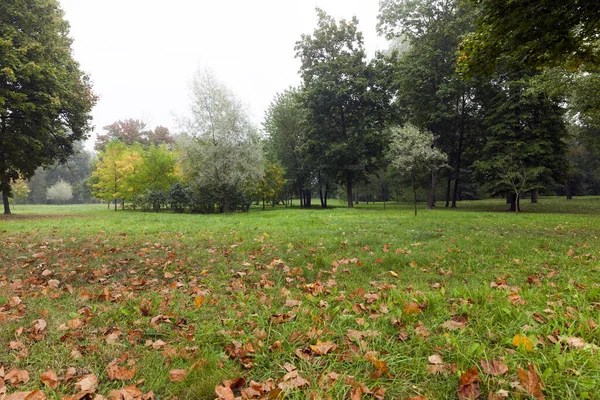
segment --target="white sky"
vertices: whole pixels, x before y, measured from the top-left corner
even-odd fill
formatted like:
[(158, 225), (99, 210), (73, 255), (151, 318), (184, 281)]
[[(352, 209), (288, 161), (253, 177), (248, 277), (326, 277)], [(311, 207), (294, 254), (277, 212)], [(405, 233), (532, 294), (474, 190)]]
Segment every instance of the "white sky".
[(260, 127), (266, 109), (276, 93), (300, 82), (298, 71), (300, 63), (295, 57), (294, 46), (303, 33), (312, 33), (317, 23), (315, 7), (319, 7), (335, 17), (348, 19), (356, 15), (365, 40), (365, 46), (369, 55), (387, 47), (385, 40), (375, 34), (378, 0), (218, 0), (60, 0), (66, 19), (70, 22), (75, 57), (83, 70), (91, 75), (95, 92), (101, 97), (93, 111), (95, 130), (87, 147), (92, 148), (95, 133), (103, 133), (102, 127), (126, 118), (143, 119), (151, 129), (158, 125), (167, 126), (173, 133), (178, 131), (176, 117), (188, 113), (190, 83), (197, 69), (208, 67), (248, 106), (253, 121)]

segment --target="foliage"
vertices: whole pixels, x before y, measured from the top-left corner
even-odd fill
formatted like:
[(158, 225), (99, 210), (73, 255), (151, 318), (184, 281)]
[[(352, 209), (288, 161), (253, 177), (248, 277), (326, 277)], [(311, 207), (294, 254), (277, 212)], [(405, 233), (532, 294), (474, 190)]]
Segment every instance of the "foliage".
[(90, 111), (96, 101), (88, 77), (80, 71), (78, 63), (73, 60), (68, 25), (57, 0), (33, 0), (28, 2), (14, 1), (3, 2), (0, 8), (0, 107), (0, 190), (3, 196), (5, 213), (11, 213), (7, 199), (11, 192), (11, 183), (20, 178), (26, 179), (32, 177), (38, 166), (48, 166), (56, 161), (63, 162), (74, 152), (73, 144), (85, 138), (90, 128)]
[(118, 200), (130, 199), (140, 193), (141, 189), (135, 185), (139, 184), (135, 179), (135, 172), (139, 171), (139, 167), (141, 159), (140, 149), (133, 147), (129, 147), (119, 140), (115, 140), (108, 143), (104, 151), (100, 152), (96, 161), (94, 170), (92, 175), (96, 180), (92, 187), (94, 195), (98, 198), (108, 202), (114, 201), (116, 210)]
[(87, 181), (90, 177), (93, 163), (91, 152), (85, 149), (82, 142), (78, 142), (74, 144), (74, 153), (68, 157), (65, 163), (54, 163), (53, 165), (37, 169), (33, 177), (30, 178), (29, 185), (31, 192), (29, 199), (30, 202), (44, 204), (46, 201), (46, 189), (60, 178), (71, 184), (73, 188), (73, 202), (82, 203), (87, 202), (92, 198), (87, 187)]
[(22, 180), (18, 180), (12, 184), (12, 191), (14, 203), (21, 203), (26, 201), (30, 192), (29, 186), (28, 186), (26, 181)]
[(263, 178), (259, 181), (257, 194), (259, 199), (263, 201), (263, 208), (266, 201), (274, 205), (281, 200), (281, 195), (285, 182), (285, 173), (283, 168), (279, 165), (275, 163), (267, 163), (264, 169)]
[(59, 203), (64, 203), (71, 200), (73, 197), (73, 192), (71, 184), (61, 179), (59, 179), (54, 185), (50, 186), (47, 190), (47, 199)]
[(191, 206), (191, 193), (189, 188), (180, 182), (176, 182), (169, 188), (168, 195), (168, 200), (171, 205), (171, 209), (176, 213), (183, 213), (187, 207)]
[[(472, 179), (469, 175), (466, 179), (462, 178), (473, 159), (467, 156), (474, 151), (474, 136), (480, 132), (476, 116), (478, 106), (473, 100), (475, 88), (479, 81), (474, 80), (466, 81), (456, 70), (456, 52), (462, 36), (473, 29), (473, 9), (465, 2), (456, 0), (448, 1), (410, 1), (386, 0), (381, 2), (378, 27), (380, 32), (388, 37), (403, 41), (404, 49), (398, 56), (398, 71), (394, 79), (399, 91), (394, 101), (403, 121), (413, 124), (419, 129), (432, 131), (435, 136), (435, 145), (449, 156), (448, 162), (452, 168), (446, 170), (448, 181), (448, 196), (450, 188), (450, 181), (454, 180), (454, 187), (451, 204), (455, 207), (458, 194), (462, 189), (461, 181)], [(434, 173), (430, 180), (430, 194), (427, 207), (434, 207), (437, 177)]]
[(600, 60), (600, 50), (599, 46), (600, 24), (597, 14), (598, 3), (594, 0), (570, 0), (533, 2), (526, 0), (470, 0), (478, 9), (479, 15), (476, 31), (465, 38), (462, 44), (460, 61), (468, 70), (476, 72), (494, 72), (502, 57), (509, 57), (525, 67), (535, 69), (539, 67), (562, 65), (575, 69), (583, 65), (598, 67)]
[(114, 140), (119, 140), (128, 145), (132, 145), (138, 143), (145, 147), (153, 145), (158, 146), (164, 145), (171, 146), (175, 142), (174, 138), (170, 133), (168, 128), (161, 126), (157, 126), (154, 130), (146, 129), (146, 123), (140, 120), (130, 119), (116, 121), (110, 125), (103, 127), (106, 133), (98, 135), (96, 140), (95, 147), (96, 151), (103, 151), (108, 143)]
[(389, 117), (388, 108), (390, 97), (386, 83), (388, 63), (383, 57), (366, 64), (362, 33), (358, 29), (358, 19), (336, 21), (322, 10), (317, 9), (318, 23), (312, 35), (302, 35), (302, 39), (296, 43), (296, 55), (301, 61), (301, 74), (304, 85), (302, 89), (305, 108), (308, 112), (308, 129), (305, 135), (306, 154), (322, 173), (346, 185), (348, 193), (348, 207), (352, 207), (352, 186), (355, 181), (363, 180), (367, 175), (382, 166), (382, 158), (389, 141), (384, 128)]
[(307, 188), (313, 167), (304, 146), (307, 129), (307, 112), (302, 103), (301, 92), (297, 89), (288, 89), (281, 93), (277, 93), (266, 111), (263, 126), (268, 136), (265, 145), (266, 155), (269, 161), (279, 163), (285, 171), (285, 179), (301, 197), (302, 190)]
[(227, 87), (216, 79), (209, 71), (198, 71), (192, 89), (191, 118), (188, 122), (188, 135), (182, 135), (180, 142), (182, 172), (185, 182), (193, 189), (195, 198), (202, 199), (202, 209), (206, 211), (213, 210), (224, 212), (235, 210), (240, 204), (239, 199), (245, 196), (246, 185), (260, 180), (263, 172), (263, 155), (260, 141), (241, 103)]
[[(128, 193), (127, 198), (138, 195), (146, 195), (146, 192), (151, 191), (167, 192), (172, 185), (178, 181), (176, 161), (177, 161), (177, 154), (169, 150), (165, 144), (159, 146), (151, 145), (145, 150), (134, 151), (130, 153), (130, 160), (134, 163), (133, 168), (134, 172), (128, 174), (125, 180), (126, 189)], [(135, 146), (129, 148), (135, 150)]]
[(563, 119), (565, 111), (560, 104), (560, 99), (548, 95), (543, 88), (531, 84), (531, 73), (522, 71), (503, 74), (500, 78), (484, 87), (479, 94), (482, 118), (486, 132), (485, 140), (482, 144), (482, 157), (474, 163), (479, 173), (480, 180), (485, 183), (486, 189), (493, 194), (501, 194), (514, 191), (514, 186), (501, 176), (524, 170), (536, 171), (534, 175), (529, 173), (528, 185), (530, 189), (552, 188), (554, 184), (564, 182), (566, 167), (566, 142), (567, 130)]
[(417, 213), (416, 182), (418, 178), (431, 171), (431, 167), (438, 166), (447, 160), (447, 156), (434, 146), (434, 135), (430, 132), (421, 130), (412, 125), (407, 125), (403, 127), (394, 127), (390, 128), (392, 139), (389, 155), (390, 162), (393, 167), (411, 178), (413, 189), (414, 210), (415, 216)]

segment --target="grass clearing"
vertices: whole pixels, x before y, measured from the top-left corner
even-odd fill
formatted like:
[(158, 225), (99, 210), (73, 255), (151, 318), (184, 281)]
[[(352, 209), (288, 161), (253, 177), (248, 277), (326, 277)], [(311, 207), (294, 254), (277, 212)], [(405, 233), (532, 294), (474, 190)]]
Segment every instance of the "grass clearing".
[[(524, 212), (518, 215), (501, 211), (508, 207), (501, 201), (462, 202), (459, 209), (420, 210), (415, 219), (410, 204), (359, 205), (354, 210), (340, 208), (303, 210), (282, 208), (231, 215), (178, 215), (106, 210), (106, 206), (17, 206), (16, 216), (0, 217), (0, 373), (4, 368), (5, 392), (41, 389), (52, 399), (81, 393), (77, 382), (91, 373), (98, 378), (97, 394), (118, 399), (117, 391), (132, 385), (159, 398), (202, 399), (225, 398), (230, 389), (235, 395), (275, 397), (280, 389), (285, 398), (398, 398), (422, 397), (437, 399), (470, 395), (528, 398), (538, 389), (548, 398), (575, 399), (595, 398), (600, 380), (600, 285), (600, 198), (577, 198), (570, 202), (556, 198), (542, 198), (539, 204), (523, 204)], [(50, 369), (60, 378), (54, 390), (44, 384), (40, 376)], [(12, 371), (28, 371), (29, 379), (13, 384), (5, 377)], [(170, 375), (172, 370), (185, 370), (179, 378)]]

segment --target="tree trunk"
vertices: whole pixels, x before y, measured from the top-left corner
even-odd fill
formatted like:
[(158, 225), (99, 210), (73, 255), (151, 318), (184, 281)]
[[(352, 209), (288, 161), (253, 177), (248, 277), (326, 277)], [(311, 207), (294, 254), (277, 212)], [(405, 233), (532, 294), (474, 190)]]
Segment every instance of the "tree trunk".
[(353, 208), (353, 200), (352, 202), (353, 196), (352, 176), (351, 172), (347, 172), (347, 180), (346, 184), (347, 188), (347, 204), (348, 208)]
[(537, 204), (538, 202), (538, 192), (537, 190), (533, 190), (531, 194), (531, 203)]
[(412, 180), (413, 193), (414, 207), (414, 212), (415, 218), (417, 215), (417, 206), (416, 183), (415, 177), (413, 175)]
[(117, 211), (118, 201), (115, 197), (114, 202), (114, 210)]
[(565, 184), (565, 188), (566, 198), (568, 200), (572, 200), (572, 195), (571, 189), (568, 178)]
[(4, 209), (4, 214), (11, 214), (9, 199), (8, 195), (7, 195), (6, 191), (2, 191), (2, 197)]
[(453, 178), (449, 177), (447, 183), (446, 193), (446, 197), (445, 208), (447, 208), (450, 206), (450, 202), (451, 186), (452, 179)]
[(520, 198), (519, 193), (514, 192), (516, 193), (510, 193), (507, 198), (509, 204), (510, 202), (510, 207), (509, 211), (514, 212), (518, 214), (521, 210), (520, 209)]
[(460, 187), (461, 158), (462, 158), (463, 145), (465, 132), (465, 114), (466, 98), (463, 90), (462, 96), (461, 119), (459, 133), (459, 139), (457, 152), (456, 157), (456, 162), (454, 182), (454, 187), (452, 199), (452, 203), (451, 208), (456, 208), (456, 204)]
[(433, 163), (432, 166), (429, 195), (428, 196), (427, 209), (433, 209), (435, 206), (435, 196), (437, 185), (437, 163)]

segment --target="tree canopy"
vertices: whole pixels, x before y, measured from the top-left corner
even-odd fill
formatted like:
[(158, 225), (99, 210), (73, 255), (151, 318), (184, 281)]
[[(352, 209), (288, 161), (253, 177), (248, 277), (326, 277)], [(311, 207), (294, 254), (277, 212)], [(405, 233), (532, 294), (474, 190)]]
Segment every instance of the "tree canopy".
[(30, 178), (35, 172), (37, 167), (50, 165), (58, 160), (64, 162), (73, 151), (73, 144), (85, 138), (90, 128), (91, 117), (89, 113), (96, 101), (89, 78), (80, 69), (72, 54), (68, 23), (63, 18), (63, 13), (57, 0), (33, 0), (25, 2), (15, 1), (3, 1), (0, 5), (0, 187), (2, 193), (5, 213), (10, 213), (8, 198), (11, 194), (11, 183), (20, 178)]
[(577, 68), (583, 65), (598, 67), (600, 60), (600, 18), (598, 12), (598, 2), (594, 0), (544, 0), (540, 1), (520, 0), (470, 0), (478, 9), (479, 16), (476, 31), (465, 37), (462, 44), (460, 61), (469, 71), (480, 72), (492, 72), (502, 57), (509, 57), (526, 67), (532, 68), (561, 65)]

